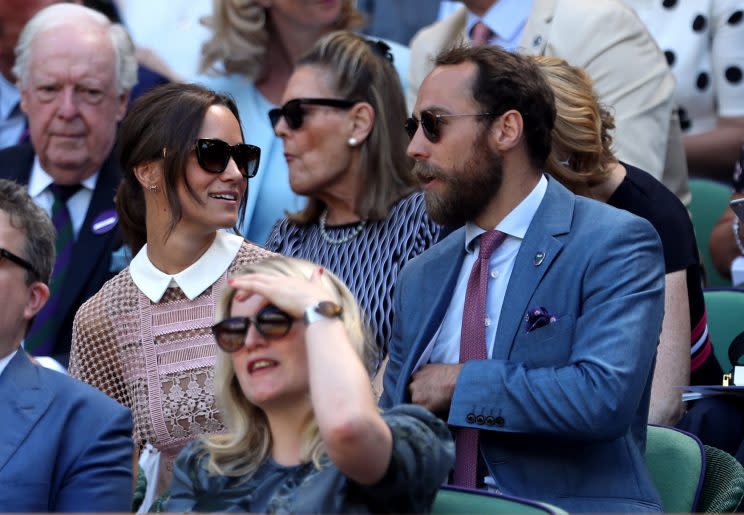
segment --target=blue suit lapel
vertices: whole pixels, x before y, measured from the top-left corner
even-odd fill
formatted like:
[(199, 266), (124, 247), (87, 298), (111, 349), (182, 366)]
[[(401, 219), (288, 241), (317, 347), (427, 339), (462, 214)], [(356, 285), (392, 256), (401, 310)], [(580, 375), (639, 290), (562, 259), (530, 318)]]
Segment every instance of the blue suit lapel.
[(23, 443), (40, 419), (49, 408), (54, 398), (54, 393), (42, 386), (36, 366), (32, 364), (24, 351), (20, 348), (0, 376), (0, 394), (4, 400), (0, 404), (0, 420), (4, 420), (0, 448), (0, 471), (4, 468), (16, 451)]
[(558, 236), (569, 232), (573, 215), (575, 197), (554, 179), (548, 178), (548, 189), (530, 225), (516, 257), (514, 267), (508, 284), (496, 334), (496, 343), (493, 348), (492, 359), (508, 359), (517, 332), (523, 325), (524, 316), (527, 310), (533, 307), (528, 304), (543, 277), (562, 250), (563, 244)]
[(403, 365), (400, 377), (405, 377), (406, 381), (398, 381), (394, 398), (402, 402), (407, 401), (408, 397), (406, 389), (408, 384), (408, 380), (418, 360), (441, 324), (451, 299), (465, 254), (464, 247), (464, 229), (460, 228), (438, 244), (426, 251), (425, 256), (426, 260), (414, 280), (418, 291), (414, 293), (402, 292), (402, 295), (415, 296), (414, 301), (420, 303), (420, 309), (414, 310), (417, 318), (412, 326), (420, 328)]

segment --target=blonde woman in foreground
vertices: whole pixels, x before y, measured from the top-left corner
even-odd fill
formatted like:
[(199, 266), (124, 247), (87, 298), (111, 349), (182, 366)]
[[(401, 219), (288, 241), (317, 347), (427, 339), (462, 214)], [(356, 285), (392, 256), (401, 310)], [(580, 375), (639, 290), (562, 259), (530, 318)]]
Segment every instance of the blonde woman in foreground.
[(376, 406), (364, 361), (374, 356), (363, 330), (359, 308), (350, 291), (335, 275), (309, 262), (278, 256), (250, 266), (231, 279), (220, 301), (213, 329), (219, 348), (214, 391), (228, 432), (203, 439), (187, 446), (177, 458), (170, 498), (165, 507), (169, 511), (212, 511), (350, 513), (394, 512), (416, 513), (429, 511), (435, 495), (452, 466), (454, 449), (447, 426), (423, 408), (404, 404), (381, 414)]

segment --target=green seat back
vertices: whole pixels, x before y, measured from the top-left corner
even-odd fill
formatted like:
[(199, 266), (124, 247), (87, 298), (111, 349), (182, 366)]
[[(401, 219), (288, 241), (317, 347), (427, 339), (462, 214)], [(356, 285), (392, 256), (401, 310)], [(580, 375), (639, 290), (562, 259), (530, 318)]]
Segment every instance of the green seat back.
[(690, 513), (695, 511), (699, 491), (703, 481), (704, 451), (702, 444), (696, 438), (689, 434), (671, 427), (648, 425), (645, 461), (655, 486), (661, 497), (664, 513)]
[(744, 495), (744, 467), (732, 456), (724, 451), (705, 445), (706, 461), (706, 470), (698, 508), (698, 512), (711, 513), (731, 513), (739, 511)]
[(708, 327), (715, 354), (724, 371), (729, 372), (732, 367), (728, 355), (728, 350), (731, 342), (737, 335), (744, 331), (744, 290), (732, 289), (724, 289), (720, 290), (705, 290), (704, 295), (708, 319)]
[(554, 514), (565, 514), (565, 511), (549, 504), (526, 500), (498, 494), (493, 494), (486, 492), (464, 491), (445, 486), (439, 489), (432, 508), (432, 513), (437, 514), (531, 514), (539, 515)]
[(698, 248), (705, 271), (708, 287), (723, 287), (731, 285), (731, 281), (721, 276), (714, 267), (711, 258), (708, 245), (712, 229), (726, 208), (731, 197), (731, 189), (727, 185), (711, 180), (699, 178), (689, 178), (689, 187), (692, 197), (689, 207), (696, 236)]

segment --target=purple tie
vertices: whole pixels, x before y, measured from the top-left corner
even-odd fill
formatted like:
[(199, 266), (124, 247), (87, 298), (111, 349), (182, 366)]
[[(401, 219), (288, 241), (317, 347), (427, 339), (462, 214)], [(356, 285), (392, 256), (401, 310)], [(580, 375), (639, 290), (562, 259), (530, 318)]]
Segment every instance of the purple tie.
[[(506, 234), (495, 230), (490, 230), (480, 235), (480, 249), (478, 258), (474, 264), (467, 284), (462, 321), (459, 363), (475, 359), (481, 360), (486, 359), (485, 312), (489, 271), (489, 259), (494, 250), (504, 241)], [(478, 430), (470, 428), (459, 428), (456, 432), (456, 454), (453, 484), (469, 488), (476, 488), (478, 453)]]
[(470, 37), (472, 46), (477, 46), (488, 45), (491, 39), (495, 34), (486, 24), (479, 20), (472, 28), (470, 32)]
[(82, 188), (81, 184), (67, 185), (51, 184), (49, 188), (54, 196), (54, 202), (52, 208), (52, 221), (57, 234), (55, 245), (56, 249), (56, 260), (50, 282), (50, 297), (42, 309), (35, 317), (29, 333), (24, 342), (25, 349), (33, 355), (50, 355), (54, 349), (58, 335), (55, 331), (55, 321), (64, 316), (58, 309), (61, 293), (61, 289), (68, 271), (75, 240), (71, 218), (67, 203), (70, 197)]

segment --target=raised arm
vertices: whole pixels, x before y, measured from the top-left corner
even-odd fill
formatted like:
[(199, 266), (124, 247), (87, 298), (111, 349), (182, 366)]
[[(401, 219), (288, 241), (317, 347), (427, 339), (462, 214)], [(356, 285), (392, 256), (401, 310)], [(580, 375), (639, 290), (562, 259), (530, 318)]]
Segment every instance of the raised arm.
[[(351, 345), (344, 325), (340, 319), (322, 319), (307, 325), (305, 332), (305, 342), (308, 360), (310, 396), (319, 430), (330, 458), (345, 476), (361, 484), (374, 484), (383, 478), (390, 462), (392, 450), (392, 434), (377, 408), (368, 375), (360, 359)], [(339, 302), (321, 282), (322, 269), (317, 269), (309, 280), (292, 277), (255, 274), (241, 276), (231, 279), (231, 284), (239, 290), (259, 294), (300, 321), (306, 309), (322, 301)]]

